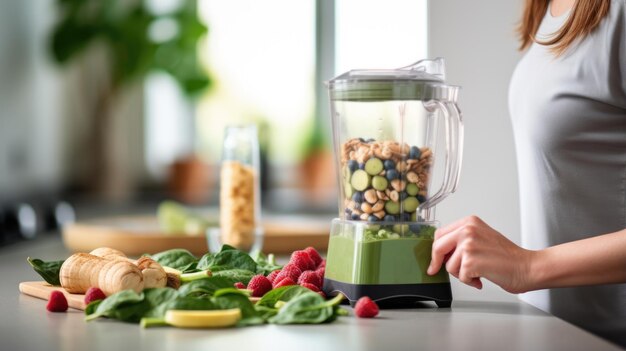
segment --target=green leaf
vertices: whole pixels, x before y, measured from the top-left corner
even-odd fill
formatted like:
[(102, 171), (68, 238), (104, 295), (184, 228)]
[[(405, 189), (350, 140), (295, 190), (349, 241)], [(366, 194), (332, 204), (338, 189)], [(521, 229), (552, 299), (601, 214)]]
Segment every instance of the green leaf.
[(212, 300), (219, 309), (224, 309), (239, 308), (242, 314), (242, 318), (238, 323), (239, 326), (243, 326), (263, 324), (264, 320), (257, 311), (252, 303), (246, 295), (240, 291), (234, 288), (219, 289)]
[(287, 302), (294, 298), (312, 291), (299, 285), (292, 285), (290, 286), (286, 286), (274, 289), (267, 293), (257, 302), (257, 306), (263, 306), (271, 308), (275, 306), (278, 301), (283, 301)]
[(344, 297), (340, 295), (332, 300), (327, 301), (315, 292), (309, 291), (309, 292), (298, 296), (290, 300), (287, 304), (280, 308), (277, 314), (269, 319), (269, 323), (280, 324), (317, 324), (331, 321), (336, 318), (335, 307), (341, 300)]
[(178, 292), (180, 296), (190, 296), (194, 297), (198, 296), (207, 295), (212, 296), (217, 290), (225, 288), (229, 288), (233, 287), (234, 282), (230, 279), (224, 277), (215, 276), (204, 279), (196, 280), (182, 285), (179, 289)]
[(40, 259), (31, 259), (30, 257), (26, 259), (33, 268), (45, 281), (51, 285), (56, 286), (60, 286), (60, 280), (59, 275), (60, 269), (64, 261), (52, 261), (46, 262)]
[(237, 269), (255, 272), (257, 267), (256, 262), (245, 252), (224, 245), (220, 252), (202, 262), (202, 265), (198, 264), (197, 269), (203, 270), (208, 269), (214, 272), (224, 270)]
[(124, 290), (109, 296), (95, 307), (85, 311), (93, 313), (87, 314), (86, 320), (89, 321), (101, 317), (106, 317), (113, 318), (125, 321), (139, 321), (143, 314), (148, 308), (143, 306), (144, 296), (143, 292), (139, 294), (132, 290)]
[(96, 306), (86, 310), (87, 315), (86, 320), (90, 321), (99, 317), (106, 317), (128, 322), (137, 323), (144, 317), (159, 317), (162, 310), (157, 307), (177, 297), (177, 291), (171, 288), (151, 288), (145, 290), (139, 294), (132, 290), (124, 290), (109, 296)]
[(209, 253), (207, 253), (201, 257), (197, 264), (196, 268), (201, 267), (199, 268), (200, 270), (204, 269), (208, 269), (211, 263), (214, 258), (215, 254)]
[(196, 268), (197, 258), (186, 249), (172, 249), (152, 255), (151, 258), (163, 266), (166, 266), (172, 268), (177, 269), (183, 272), (187, 272), (192, 270)]
[(273, 254), (271, 254), (268, 256), (259, 251), (253, 258), (257, 264), (257, 273), (262, 274), (266, 276), (275, 270), (282, 269), (282, 266), (277, 264), (275, 261), (275, 258)]
[(241, 282), (245, 285), (247, 285), (251, 279), (256, 273), (252, 271), (240, 269), (231, 269), (227, 270), (224, 270), (213, 272), (213, 277), (220, 277), (228, 279), (233, 282), (233, 284), (237, 282)]
[(224, 249), (225, 244), (222, 250), (205, 263), (207, 266), (202, 266), (198, 265), (197, 269), (209, 269), (213, 272), (231, 269), (242, 269), (254, 272), (256, 272), (256, 262), (246, 253), (242, 251), (234, 249)]
[(213, 310), (218, 308), (209, 298), (205, 298), (179, 296), (169, 300), (165, 301), (159, 305), (147, 312), (143, 317), (154, 318), (163, 318), (167, 310)]

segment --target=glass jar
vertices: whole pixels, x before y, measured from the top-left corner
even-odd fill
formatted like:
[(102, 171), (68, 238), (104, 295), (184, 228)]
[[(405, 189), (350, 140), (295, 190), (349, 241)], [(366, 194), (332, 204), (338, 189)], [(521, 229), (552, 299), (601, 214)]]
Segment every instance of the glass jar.
[[(220, 176), (220, 233), (219, 238), (222, 244), (228, 244), (241, 250), (252, 251), (260, 249), (262, 241), (262, 230), (260, 220), (261, 213), (260, 202), (260, 156), (257, 129), (255, 125), (243, 125), (241, 126), (230, 126), (225, 129)], [(219, 250), (214, 243), (209, 243), (212, 250)]]

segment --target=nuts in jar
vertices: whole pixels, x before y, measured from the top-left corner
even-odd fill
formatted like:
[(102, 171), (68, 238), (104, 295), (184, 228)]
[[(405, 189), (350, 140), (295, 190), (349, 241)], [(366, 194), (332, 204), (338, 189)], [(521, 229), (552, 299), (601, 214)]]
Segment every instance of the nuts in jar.
[(432, 149), (425, 147), (410, 146), (391, 140), (379, 141), (372, 139), (353, 138), (342, 144), (340, 157), (343, 177), (343, 186), (345, 200), (359, 202), (359, 206), (345, 206), (343, 213), (346, 219), (376, 221), (380, 220), (389, 221), (401, 221), (410, 218), (424, 200), (428, 192), (430, 169), (432, 162)]

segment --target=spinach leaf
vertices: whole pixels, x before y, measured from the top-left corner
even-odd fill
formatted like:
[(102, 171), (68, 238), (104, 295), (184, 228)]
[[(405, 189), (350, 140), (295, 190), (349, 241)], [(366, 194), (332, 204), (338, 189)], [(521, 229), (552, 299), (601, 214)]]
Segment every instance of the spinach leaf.
[(202, 265), (198, 264), (196, 269), (203, 270), (208, 269), (213, 272), (225, 270), (236, 269), (248, 270), (249, 271), (256, 272), (257, 266), (256, 262), (245, 252), (231, 248), (224, 249), (224, 246), (220, 252), (211, 257), (207, 257), (207, 259), (202, 262)]
[(238, 322), (238, 326), (246, 326), (263, 324), (265, 320), (262, 317), (256, 310), (246, 294), (234, 288), (227, 288), (225, 289), (221, 289), (215, 292), (215, 295), (212, 300), (219, 309), (226, 309), (237, 308), (241, 309), (242, 319)]
[(143, 292), (139, 294), (132, 290), (123, 290), (107, 297), (107, 298), (103, 300), (94, 308), (86, 309), (86, 320), (89, 321), (101, 317), (108, 317), (126, 321), (134, 321), (134, 319), (139, 320), (147, 308), (141, 305), (145, 298)]
[(318, 294), (312, 291), (302, 294), (292, 299), (280, 309), (277, 314), (269, 319), (269, 322), (276, 324), (317, 324), (331, 321), (336, 318), (336, 312), (334, 307), (344, 298), (340, 295), (332, 300), (327, 301)]
[(216, 271), (212, 272), (213, 277), (220, 277), (231, 280), (233, 284), (237, 282), (241, 282), (245, 285), (249, 284), (248, 283), (255, 274), (256, 272), (242, 269), (231, 269), (227, 270)]
[(151, 317), (160, 316), (158, 317), (164, 316), (165, 310), (163, 310), (161, 306), (163, 306), (167, 303), (175, 299), (179, 296), (178, 292), (174, 289), (170, 288), (150, 288), (143, 291), (145, 297), (145, 301), (150, 308), (141, 316), (146, 316)]
[(215, 255), (216, 254), (211, 253), (207, 253), (201, 257), (197, 264), (197, 267), (200, 267), (199, 270), (203, 270), (208, 268), (213, 259)]
[(64, 261), (52, 261), (46, 262), (40, 259), (31, 259), (30, 257), (26, 259), (33, 268), (45, 281), (51, 285), (56, 286), (60, 286), (60, 279), (59, 275), (60, 269)]
[(265, 307), (274, 308), (278, 301), (288, 301), (303, 294), (311, 292), (311, 290), (298, 285), (293, 285), (289, 286), (286, 286), (274, 289), (267, 293), (258, 301), (256, 305)]
[(183, 272), (188, 272), (194, 270), (196, 265), (198, 261), (196, 257), (187, 250), (185, 249), (173, 249), (165, 251), (153, 255), (150, 257), (163, 266), (171, 267), (172, 268), (177, 269)]
[(213, 276), (208, 278), (204, 279), (195, 280), (191, 282), (184, 284), (179, 288), (178, 292), (180, 296), (191, 296), (195, 297), (199, 296), (206, 295), (212, 296), (217, 290), (224, 288), (229, 288), (233, 287), (234, 282), (230, 279), (223, 277)]
[(257, 273), (262, 274), (268, 276), (272, 271), (283, 268), (275, 262), (275, 258), (273, 254), (271, 254), (268, 256), (259, 251), (253, 258), (257, 264)]
[(171, 310), (213, 310), (218, 308), (212, 301), (206, 298), (188, 297), (179, 296), (164, 302), (147, 312), (143, 317), (146, 318), (164, 318), (166, 311)]
[(158, 313), (153, 311), (160, 305), (179, 296), (175, 289), (169, 288), (151, 288), (146, 290), (139, 294), (132, 290), (124, 290), (109, 296), (96, 306), (86, 309), (86, 320), (90, 321), (99, 317), (106, 317), (128, 322), (138, 323), (142, 317)]
[(256, 305), (254, 307), (257, 312), (259, 316), (265, 320), (267, 320), (277, 314), (278, 310), (277, 308), (272, 308), (264, 306), (260, 306)]

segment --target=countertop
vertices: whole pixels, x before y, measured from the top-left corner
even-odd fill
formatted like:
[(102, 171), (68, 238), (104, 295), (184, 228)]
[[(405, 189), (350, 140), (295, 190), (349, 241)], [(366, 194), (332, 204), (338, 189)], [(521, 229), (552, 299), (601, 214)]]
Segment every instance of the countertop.
[(341, 317), (335, 323), (323, 325), (293, 325), (287, 326), (267, 325), (255, 327), (213, 330), (190, 330), (167, 328), (142, 329), (137, 325), (108, 320), (85, 322), (83, 312), (70, 309), (69, 313), (50, 313), (45, 310), (45, 301), (19, 294), (18, 282), (40, 279), (25, 261), (28, 256), (49, 260), (63, 259), (69, 255), (58, 236), (47, 236), (33, 241), (14, 244), (0, 249), (0, 349), (13, 351), (26, 350), (103, 350), (110, 351), (133, 350), (288, 350), (508, 350), (620, 350), (617, 346), (520, 301), (512, 303), (464, 301), (454, 301), (451, 309), (439, 309), (429, 304), (413, 309), (382, 310), (379, 316), (373, 319), (360, 319), (353, 317), (351, 308), (346, 307), (352, 316)]

